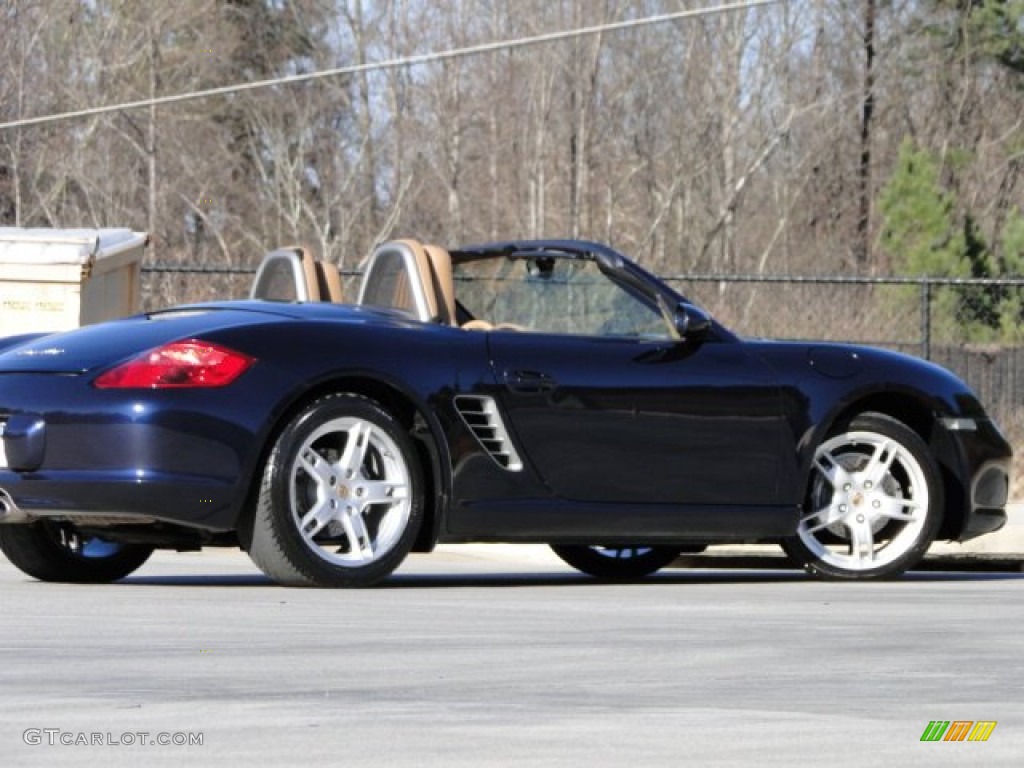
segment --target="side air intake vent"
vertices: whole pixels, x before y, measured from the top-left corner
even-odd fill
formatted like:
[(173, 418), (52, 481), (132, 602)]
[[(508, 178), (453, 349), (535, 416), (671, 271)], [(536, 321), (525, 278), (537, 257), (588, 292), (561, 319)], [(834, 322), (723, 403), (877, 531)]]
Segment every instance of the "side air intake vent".
[(486, 396), (464, 395), (455, 397), (455, 405), (464, 422), (487, 452), (500, 466), (511, 471), (521, 471), (522, 462), (513, 444), (493, 398)]

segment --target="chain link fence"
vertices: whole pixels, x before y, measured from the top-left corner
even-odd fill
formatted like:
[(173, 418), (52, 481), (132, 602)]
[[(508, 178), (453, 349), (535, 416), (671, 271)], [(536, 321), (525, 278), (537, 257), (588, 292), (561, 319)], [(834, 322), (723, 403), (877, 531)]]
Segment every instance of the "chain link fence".
[(142, 307), (144, 311), (152, 311), (182, 304), (214, 300), (236, 299), (247, 298), (256, 272), (256, 268), (168, 265), (143, 266), (141, 270), (142, 284)]

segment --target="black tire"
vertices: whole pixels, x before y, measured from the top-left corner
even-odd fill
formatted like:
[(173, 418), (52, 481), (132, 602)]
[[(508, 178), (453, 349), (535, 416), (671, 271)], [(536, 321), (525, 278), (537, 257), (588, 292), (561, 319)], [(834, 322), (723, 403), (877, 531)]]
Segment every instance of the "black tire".
[(408, 433), (387, 411), (368, 399), (353, 394), (335, 394), (319, 399), (302, 410), (279, 435), (265, 467), (256, 506), (250, 556), (261, 570), (281, 585), (308, 587), (365, 587), (378, 583), (398, 567), (412, 547), (423, 519), (423, 481), (417, 453)]
[(657, 546), (645, 547), (621, 547), (589, 545), (551, 545), (551, 549), (565, 562), (583, 573), (605, 580), (624, 581), (640, 579), (649, 575), (672, 563), (678, 557), (680, 550), (676, 547)]
[(937, 464), (919, 435), (901, 422), (882, 414), (864, 413), (834, 431), (817, 447), (797, 534), (781, 542), (785, 551), (794, 561), (813, 574), (829, 578), (850, 580), (896, 576), (920, 562), (939, 530), (943, 514), (943, 488)]
[(71, 524), (41, 521), (31, 524), (0, 525), (0, 548), (11, 563), (24, 573), (40, 581), (72, 583), (106, 583), (118, 580), (132, 573), (144, 564), (153, 552), (153, 548), (144, 545), (116, 543), (93, 537), (82, 537)]

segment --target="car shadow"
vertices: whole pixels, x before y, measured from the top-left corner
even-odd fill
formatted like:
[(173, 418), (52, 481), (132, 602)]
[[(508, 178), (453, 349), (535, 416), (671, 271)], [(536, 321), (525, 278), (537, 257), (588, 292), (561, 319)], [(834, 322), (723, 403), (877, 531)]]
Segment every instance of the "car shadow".
[[(645, 579), (625, 582), (602, 580), (571, 572), (500, 572), (448, 573), (442, 572), (420, 573), (395, 573), (374, 589), (493, 588), (610, 586), (655, 588), (659, 586), (797, 583), (817, 584), (823, 581), (796, 570), (666, 570)], [(121, 587), (145, 586), (150, 587), (277, 587), (272, 580), (261, 574), (175, 574), (133, 575), (116, 582)], [(901, 582), (946, 582), (1024, 580), (1024, 572), (910, 572), (896, 578), (862, 583), (867, 584), (889, 584)]]

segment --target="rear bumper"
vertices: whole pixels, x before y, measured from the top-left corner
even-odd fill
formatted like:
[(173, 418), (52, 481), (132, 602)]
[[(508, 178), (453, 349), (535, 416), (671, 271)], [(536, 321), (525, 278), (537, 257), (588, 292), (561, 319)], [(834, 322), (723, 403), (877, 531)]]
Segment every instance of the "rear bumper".
[(260, 420), (272, 407), (235, 391), (211, 390), (196, 391), (94, 391), (80, 377), (37, 374), (0, 374), (0, 418), (3, 455), (0, 465), (0, 488), (21, 515), (79, 520), (94, 517), (160, 521), (213, 530), (232, 529), (248, 494), (249, 482), (262, 442)]
[(213, 477), (175, 475), (139, 470), (115, 471), (63, 471), (19, 474), (0, 470), (0, 495), (9, 500), (9, 506), (15, 513), (0, 519), (0, 523), (26, 522), (24, 518), (58, 518), (87, 523), (90, 518), (103, 518), (108, 524), (121, 517), (127, 523), (162, 521), (213, 530), (227, 529), (226, 520), (233, 519), (244, 493), (236, 483)]

